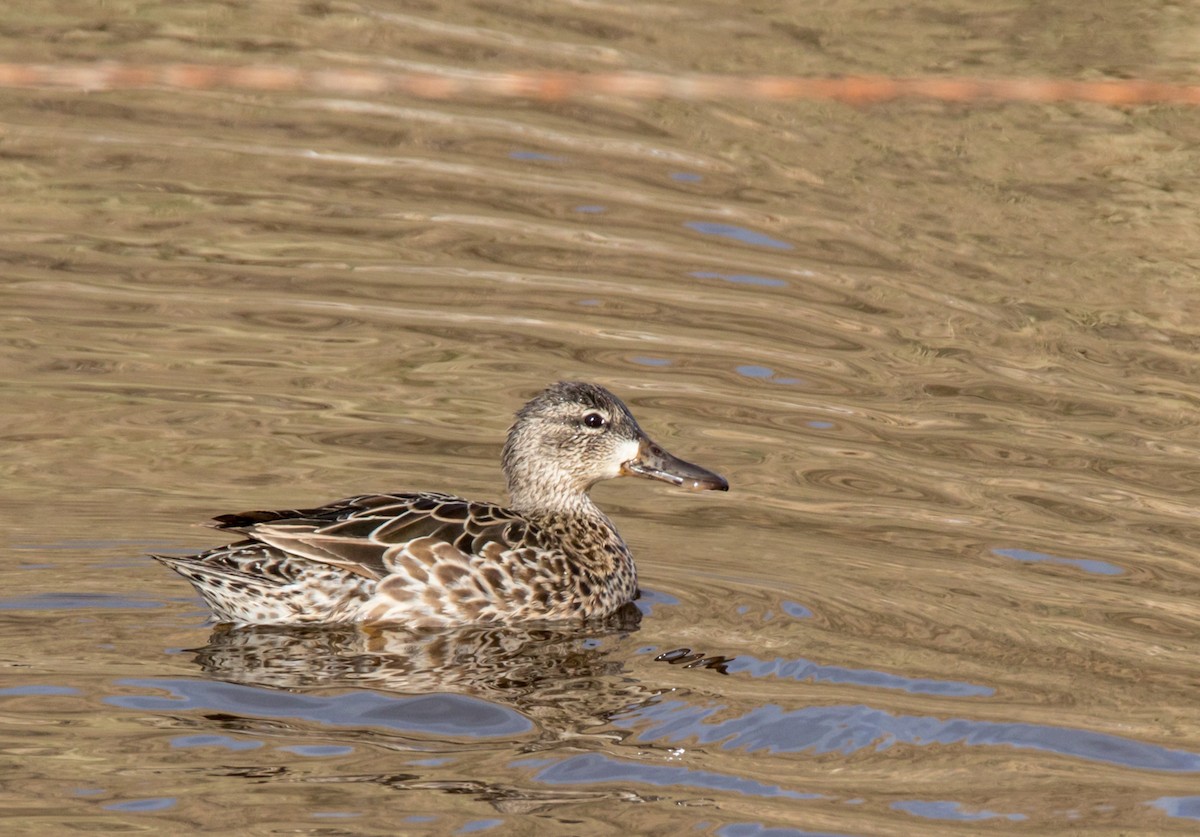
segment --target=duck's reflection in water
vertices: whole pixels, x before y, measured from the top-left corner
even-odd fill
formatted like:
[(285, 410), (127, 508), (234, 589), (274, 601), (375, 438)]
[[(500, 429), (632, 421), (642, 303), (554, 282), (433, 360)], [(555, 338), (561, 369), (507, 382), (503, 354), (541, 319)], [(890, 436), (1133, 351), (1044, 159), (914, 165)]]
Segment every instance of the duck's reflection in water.
[[(413, 632), (398, 628), (350, 626), (307, 628), (272, 626), (216, 627), (207, 645), (194, 651), (196, 661), (210, 678), (240, 686), (289, 692), (290, 696), (266, 712), (270, 716), (290, 715), (289, 729), (296, 733), (320, 716), (320, 738), (358, 744), (368, 735), (374, 747), (450, 757), (465, 743), (473, 755), (471, 765), (425, 767), (420, 759), (397, 772), (394, 759), (385, 772), (306, 776), (300, 781), (327, 783), (373, 783), (399, 790), (434, 789), (471, 794), (505, 812), (527, 811), (599, 799), (646, 799), (642, 788), (588, 790), (542, 786), (538, 781), (512, 783), (511, 767), (507, 777), (493, 776), (478, 761), (478, 745), (483, 742), (518, 755), (549, 754), (561, 748), (611, 751), (632, 733), (612, 723), (613, 717), (649, 704), (669, 689), (652, 687), (629, 673), (629, 658), (644, 653), (636, 636), (643, 614), (631, 603), (600, 622), (478, 627)], [(264, 708), (261, 696), (248, 695), (240, 708), (231, 700), (206, 718), (240, 734), (259, 730)], [(724, 657), (705, 657), (680, 648), (657, 656), (663, 664), (723, 669)], [(272, 778), (289, 781), (298, 779), (288, 767), (279, 767)], [(289, 704), (320, 697), (321, 707)], [(345, 713), (330, 704), (345, 699)], [(364, 690), (375, 698), (364, 702)]]
[(604, 639), (625, 637), (639, 629), (642, 613), (631, 603), (603, 620), (569, 624), (475, 625), (433, 630), (409, 631), (400, 626), (338, 626), (316, 627), (218, 625), (206, 646), (195, 650), (195, 660), (210, 676), (240, 684), (291, 689), (338, 686), (377, 687), (407, 693), (450, 691), (487, 697), (529, 692), (554, 681), (620, 673), (623, 663), (606, 655)]
[(452, 629), (409, 631), (399, 628), (352, 626), (298, 628), (274, 626), (216, 627), (207, 646), (195, 650), (195, 660), (210, 677), (242, 685), (299, 691), (345, 688), (384, 690), (408, 695), (457, 694), (483, 699), (520, 712), (552, 738), (579, 734), (583, 729), (606, 725), (612, 714), (654, 698), (660, 691), (642, 685), (626, 673), (626, 662), (633, 649), (625, 640), (638, 630), (642, 613), (631, 603), (605, 619), (585, 623), (500, 626), (468, 626)]

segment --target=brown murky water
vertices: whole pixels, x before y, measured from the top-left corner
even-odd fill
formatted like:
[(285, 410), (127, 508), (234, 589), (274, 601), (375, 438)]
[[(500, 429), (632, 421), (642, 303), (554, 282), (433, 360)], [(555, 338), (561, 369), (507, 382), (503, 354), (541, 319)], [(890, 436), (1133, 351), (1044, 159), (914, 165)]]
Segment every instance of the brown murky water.
[[(1195, 833), (1200, 827), (1200, 317), (1200, 112), (1173, 108), (784, 104), (424, 102), (218, 92), (84, 93), (0, 92), (0, 384), (3, 394), (0, 739), (4, 833), (231, 830), (249, 834), (654, 833), (770, 834)], [(26, 3), (0, 31), (5, 60), (273, 61), (309, 66), (631, 69), (681, 71), (1189, 77), (1200, 57), (1196, 10), (1169, 4), (1030, 5), (734, 4), (143, 3)], [(432, 489), (498, 499), (500, 442), (515, 407), (558, 378), (594, 379), (616, 390), (663, 445), (729, 476), (730, 495), (689, 495), (637, 480), (596, 490), (638, 555), (645, 593), (637, 611), (596, 629), (467, 630), (414, 638), (395, 631), (214, 631), (190, 586), (143, 556), (146, 551), (193, 551), (222, 541), (195, 524), (216, 513), (319, 502), (370, 490)]]

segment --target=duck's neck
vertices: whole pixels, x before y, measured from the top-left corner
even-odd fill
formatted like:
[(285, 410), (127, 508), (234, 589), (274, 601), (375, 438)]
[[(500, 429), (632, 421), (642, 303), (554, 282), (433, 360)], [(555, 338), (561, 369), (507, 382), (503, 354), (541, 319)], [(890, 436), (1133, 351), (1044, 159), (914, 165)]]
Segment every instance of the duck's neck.
[(552, 491), (543, 486), (537, 491), (522, 491), (520, 486), (510, 486), (511, 508), (538, 523), (580, 553), (599, 552), (612, 554), (629, 552), (611, 520), (594, 502), (585, 490)]
[(552, 517), (598, 519), (608, 522), (608, 519), (594, 502), (586, 491), (574, 486), (561, 486), (546, 482), (538, 483), (509, 483), (510, 507), (515, 511), (540, 517)]

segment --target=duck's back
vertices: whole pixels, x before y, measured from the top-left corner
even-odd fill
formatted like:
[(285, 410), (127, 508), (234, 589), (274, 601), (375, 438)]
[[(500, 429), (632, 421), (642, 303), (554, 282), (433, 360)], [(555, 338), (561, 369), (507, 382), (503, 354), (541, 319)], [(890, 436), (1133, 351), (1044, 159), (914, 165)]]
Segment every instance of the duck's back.
[[(312, 509), (250, 512), (217, 517), (216, 526), (245, 534), (248, 539), (190, 557), (155, 556), (189, 579), (222, 621), (262, 624), (385, 622), (425, 627), (464, 623), (602, 616), (636, 596), (636, 577), (622, 579), (607, 591), (562, 538), (562, 520), (551, 526), (494, 504), (475, 502), (440, 493), (361, 495)], [(623, 544), (613, 531), (618, 551), (628, 557)]]

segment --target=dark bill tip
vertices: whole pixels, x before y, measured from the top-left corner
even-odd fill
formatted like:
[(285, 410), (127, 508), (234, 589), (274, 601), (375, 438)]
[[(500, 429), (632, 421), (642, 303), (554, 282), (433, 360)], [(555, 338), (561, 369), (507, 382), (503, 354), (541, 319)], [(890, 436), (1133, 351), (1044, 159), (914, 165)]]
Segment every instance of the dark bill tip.
[(664, 481), (680, 487), (692, 490), (710, 490), (727, 491), (729, 487), (727, 480), (714, 472), (677, 458), (648, 439), (642, 439), (637, 457), (623, 464), (622, 470), (625, 474)]

